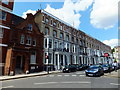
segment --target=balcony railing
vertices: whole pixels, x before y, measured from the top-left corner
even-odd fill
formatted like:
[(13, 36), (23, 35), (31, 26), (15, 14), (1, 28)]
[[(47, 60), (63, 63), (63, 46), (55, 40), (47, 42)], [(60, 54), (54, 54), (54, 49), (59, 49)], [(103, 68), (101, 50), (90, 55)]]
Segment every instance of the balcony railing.
[(63, 48), (64, 49), (60, 48), (54, 48), (53, 51), (60, 51), (65, 52), (69, 52), (69, 49)]

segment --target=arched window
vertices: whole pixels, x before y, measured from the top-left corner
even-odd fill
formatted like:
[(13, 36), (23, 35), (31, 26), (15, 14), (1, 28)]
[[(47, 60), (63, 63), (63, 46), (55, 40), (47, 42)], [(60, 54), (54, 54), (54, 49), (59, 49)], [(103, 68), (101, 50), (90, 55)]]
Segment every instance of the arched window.
[(45, 30), (45, 35), (49, 35), (49, 28), (46, 27)]

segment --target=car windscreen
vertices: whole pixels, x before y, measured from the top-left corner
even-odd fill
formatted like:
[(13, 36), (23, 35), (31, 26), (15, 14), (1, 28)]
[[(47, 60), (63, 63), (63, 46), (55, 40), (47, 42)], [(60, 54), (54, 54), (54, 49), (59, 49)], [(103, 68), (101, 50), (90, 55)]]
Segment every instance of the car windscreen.
[(96, 66), (93, 66), (89, 67), (89, 69), (98, 69), (100, 67)]
[(102, 67), (108, 67), (108, 65), (102, 65)]
[(64, 67), (67, 68), (71, 66), (67, 65)]

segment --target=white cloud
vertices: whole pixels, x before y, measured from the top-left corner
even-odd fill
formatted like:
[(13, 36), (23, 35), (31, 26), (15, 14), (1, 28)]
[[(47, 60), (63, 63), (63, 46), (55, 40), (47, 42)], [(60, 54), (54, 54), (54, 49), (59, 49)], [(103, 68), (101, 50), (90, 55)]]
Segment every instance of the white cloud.
[[(116, 46), (120, 45), (120, 39), (111, 39), (109, 40), (104, 40), (103, 43), (112, 47), (112, 49), (115, 45)], [(119, 41), (118, 42), (118, 40), (119, 40)]]
[(34, 10), (27, 10), (25, 13), (24, 11), (22, 17), (25, 18), (28, 16), (25, 14), (30, 13), (34, 14), (33, 15), (37, 12)]
[(93, 26), (97, 28), (108, 29), (114, 27), (114, 26), (117, 22), (118, 18), (118, 1), (120, 1), (120, 0), (94, 0), (94, 2), (93, 6), (90, 16), (91, 21), (90, 19), (90, 21)]
[(62, 8), (56, 9), (53, 8), (49, 5), (48, 4), (45, 10), (54, 15), (68, 23), (73, 26), (73, 22), (74, 23), (74, 27), (77, 28), (78, 28), (81, 22), (80, 23), (80, 18), (81, 16), (79, 12), (80, 11), (84, 11), (91, 5), (93, 0), (65, 0), (64, 4)]
[[(81, 22), (80, 18), (82, 17), (80, 13), (78, 12), (87, 10), (93, 3), (93, 6), (91, 7), (90, 18), (90, 22), (95, 28), (108, 29), (114, 27), (118, 20), (118, 1), (120, 1), (120, 0), (65, 0), (62, 8), (57, 9), (53, 8), (48, 4), (46, 8), (44, 9), (47, 11), (57, 17), (63, 20), (73, 26), (73, 22), (74, 23), (74, 27), (77, 28), (79, 27)], [(31, 13), (35, 14), (37, 12), (33, 10), (29, 10), (25, 12), (24, 12), (22, 16), (22, 17), (26, 18), (26, 13)]]

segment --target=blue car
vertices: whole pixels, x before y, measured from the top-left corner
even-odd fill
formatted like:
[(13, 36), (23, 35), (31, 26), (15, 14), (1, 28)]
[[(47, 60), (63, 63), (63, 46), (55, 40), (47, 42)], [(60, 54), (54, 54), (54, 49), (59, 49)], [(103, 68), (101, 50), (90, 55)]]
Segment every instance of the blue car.
[(104, 75), (104, 70), (102, 66), (100, 65), (93, 65), (91, 66), (86, 70), (85, 71), (86, 76), (99, 76)]

